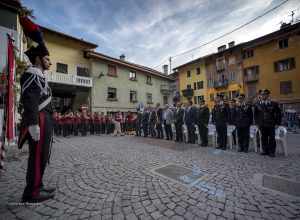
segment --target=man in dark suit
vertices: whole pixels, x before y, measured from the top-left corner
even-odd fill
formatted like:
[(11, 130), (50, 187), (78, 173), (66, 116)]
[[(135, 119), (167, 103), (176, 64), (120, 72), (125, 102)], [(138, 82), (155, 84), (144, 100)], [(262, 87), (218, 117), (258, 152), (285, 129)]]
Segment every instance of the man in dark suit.
[(188, 101), (186, 110), (185, 111), (185, 123), (187, 127), (188, 133), (188, 143), (194, 144), (195, 142), (195, 127), (194, 127), (196, 123), (196, 109), (192, 106), (193, 102), (191, 101), (192, 100)]
[(249, 141), (250, 136), (249, 135), (250, 128), (253, 118), (253, 114), (251, 105), (245, 103), (245, 95), (241, 93), (240, 92), (237, 96), (238, 100), (238, 104), (236, 104), (232, 112), (232, 116), (234, 124), (236, 127), (238, 138), (239, 149), (238, 151), (240, 152), (245, 151), (243, 152), (248, 153)]
[(204, 147), (208, 145), (208, 130), (207, 126), (209, 121), (209, 110), (207, 106), (205, 105), (205, 101), (202, 99), (200, 99), (199, 102), (199, 110), (197, 116), (197, 124), (198, 126), (201, 139), (201, 146)]
[(177, 102), (177, 107), (174, 113), (175, 113), (174, 116), (175, 125), (176, 133), (176, 142), (182, 142), (183, 140), (183, 134), (182, 130), (184, 113), (184, 109), (182, 108), (182, 104), (181, 102)]
[(140, 110), (141, 109), (137, 109), (138, 112), (136, 120), (136, 136), (141, 136), (141, 130), (142, 118), (142, 114)]
[(149, 112), (147, 108), (146, 107), (142, 115), (142, 123), (143, 127), (144, 137), (148, 137), (148, 124), (149, 116)]
[(230, 109), (228, 104), (224, 103), (222, 94), (218, 94), (216, 99), (216, 103), (213, 110), (212, 119), (213, 124), (215, 124), (218, 137), (218, 145), (220, 145), (216, 148), (219, 149), (226, 150), (227, 140), (227, 129), (228, 123), (230, 119)]
[(256, 123), (258, 126), (260, 130), (261, 134), (261, 138), (263, 153), (262, 151), (261, 155), (270, 155), (270, 157), (275, 157), (276, 142), (275, 141), (275, 129), (277, 129), (281, 124), (282, 114), (277, 102), (271, 101), (267, 98), (269, 98), (270, 91), (267, 89), (264, 89), (260, 90), (261, 99), (259, 103), (257, 103), (256, 113), (257, 117), (256, 116), (257, 120)]
[(156, 106), (156, 113), (157, 117), (156, 126), (157, 134), (156, 138), (159, 139), (164, 139), (163, 131), (162, 127), (163, 119), (163, 110), (160, 106), (160, 103), (157, 103)]
[(155, 128), (156, 120), (156, 111), (151, 105), (149, 108), (149, 131), (152, 138), (155, 138), (156, 136)]

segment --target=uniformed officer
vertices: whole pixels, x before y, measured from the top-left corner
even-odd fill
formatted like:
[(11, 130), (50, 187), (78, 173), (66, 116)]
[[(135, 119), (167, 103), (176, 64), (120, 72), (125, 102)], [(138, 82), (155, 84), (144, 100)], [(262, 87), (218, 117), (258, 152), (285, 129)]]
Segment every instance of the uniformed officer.
[(251, 105), (245, 103), (245, 95), (241, 93), (237, 94), (238, 104), (236, 104), (232, 113), (233, 113), (232, 117), (237, 130), (239, 149), (238, 151), (240, 152), (245, 151), (243, 152), (248, 153), (249, 141), (250, 135), (249, 137), (250, 128), (253, 118), (253, 114)]
[(21, 130), (17, 148), (22, 148), (23, 143), (27, 140), (29, 145), (29, 154), (26, 178), (26, 186), (24, 190), (22, 202), (36, 203), (54, 198), (54, 194), (55, 188), (45, 187), (42, 179), (49, 157), (49, 151), (52, 134), (52, 116), (53, 110), (51, 102), (51, 92), (46, 78), (44, 74), (44, 70), (49, 70), (51, 63), (48, 50), (43, 43), (39, 45), (31, 48), (25, 52), (33, 66), (28, 68), (23, 74), (20, 80), (21, 86), (21, 96), (20, 101), (25, 109), (22, 115)]
[(261, 101), (257, 104), (257, 122), (256, 122), (260, 130), (261, 134), (261, 138), (263, 153), (262, 151), (261, 155), (270, 155), (270, 157), (275, 157), (276, 142), (275, 141), (275, 129), (277, 129), (279, 125), (280, 127), (282, 116), (281, 111), (279, 107), (277, 102), (271, 101), (267, 98), (269, 98), (270, 91), (267, 89), (262, 89), (260, 92), (261, 97)]
[(201, 141), (201, 146), (204, 147), (208, 145), (208, 128), (207, 128), (209, 120), (209, 110), (207, 106), (205, 104), (205, 100), (201, 99), (199, 101), (199, 110), (197, 114), (197, 123), (200, 135)]
[(227, 128), (230, 117), (230, 110), (229, 105), (224, 102), (223, 100), (224, 96), (222, 94), (218, 94), (216, 98), (216, 103), (213, 109), (212, 120), (213, 124), (215, 124), (218, 137), (218, 145), (217, 149), (219, 149), (226, 150), (227, 140)]
[[(230, 125), (234, 125), (235, 123), (233, 117), (234, 112), (236, 104), (236, 100), (235, 98), (231, 98), (229, 101), (230, 111), (230, 117), (229, 122), (228, 124)], [(236, 133), (237, 133), (236, 129), (232, 131), (233, 143), (235, 147), (236, 145)]]

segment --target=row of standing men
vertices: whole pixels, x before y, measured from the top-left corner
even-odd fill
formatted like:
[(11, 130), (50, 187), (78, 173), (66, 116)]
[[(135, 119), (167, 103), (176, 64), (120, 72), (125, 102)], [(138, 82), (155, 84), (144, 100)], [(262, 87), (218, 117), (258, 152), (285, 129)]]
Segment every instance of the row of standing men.
[[(222, 94), (217, 95), (216, 101), (214, 107), (211, 112), (211, 122), (216, 126), (218, 149), (226, 150), (227, 142), (227, 129), (228, 125), (235, 125), (238, 139), (239, 152), (248, 152), (250, 135), (250, 126), (254, 124), (259, 128), (261, 135), (262, 151), (261, 155), (266, 155), (275, 156), (276, 143), (275, 140), (275, 129), (281, 125), (282, 114), (277, 102), (269, 100), (270, 91), (266, 89), (259, 90), (259, 95), (253, 103), (245, 103), (245, 94), (239, 93), (237, 96), (237, 104), (233, 98), (230, 106), (223, 100), (224, 98)], [(210, 119), (210, 112), (204, 100), (200, 100), (198, 109), (194, 107), (192, 101), (188, 101), (186, 109), (182, 107), (182, 103), (178, 102), (175, 109), (171, 110), (167, 103), (163, 110), (158, 102), (155, 107), (149, 107), (142, 112), (138, 113), (136, 121), (136, 128), (137, 136), (141, 136), (142, 129), (145, 137), (150, 136), (157, 139), (164, 139), (163, 126), (164, 125), (166, 140), (173, 140), (173, 134), (171, 126), (174, 122), (176, 133), (176, 141), (183, 142), (183, 125), (186, 124), (188, 135), (188, 143), (195, 144), (195, 125), (198, 126), (202, 147), (208, 146), (208, 126)], [(235, 135), (233, 135), (235, 143)]]

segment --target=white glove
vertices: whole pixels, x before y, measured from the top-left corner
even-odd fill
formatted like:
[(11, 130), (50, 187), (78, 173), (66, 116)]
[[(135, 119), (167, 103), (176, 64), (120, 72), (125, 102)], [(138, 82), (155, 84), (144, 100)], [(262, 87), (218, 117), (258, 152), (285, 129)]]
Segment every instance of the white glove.
[(38, 141), (39, 141), (40, 137), (40, 129), (39, 125), (32, 125), (30, 126), (29, 127), (29, 132), (33, 140)]

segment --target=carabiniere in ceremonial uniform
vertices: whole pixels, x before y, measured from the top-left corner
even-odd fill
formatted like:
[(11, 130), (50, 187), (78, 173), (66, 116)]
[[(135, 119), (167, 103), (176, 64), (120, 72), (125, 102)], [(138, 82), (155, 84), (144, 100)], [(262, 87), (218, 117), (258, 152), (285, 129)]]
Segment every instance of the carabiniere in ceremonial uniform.
[(256, 104), (256, 123), (259, 127), (261, 134), (261, 140), (263, 152), (262, 151), (261, 155), (270, 155), (271, 157), (275, 157), (276, 142), (275, 141), (275, 130), (281, 124), (282, 114), (277, 102), (272, 101), (268, 100), (270, 92), (268, 89), (261, 89), (260, 92), (261, 98), (260, 102)]
[(245, 95), (241, 93), (240, 92), (237, 96), (238, 100), (238, 104), (235, 105), (232, 114), (233, 112), (233, 120), (237, 130), (239, 149), (238, 151), (240, 152), (245, 151), (243, 152), (248, 153), (249, 141), (250, 135), (249, 137), (250, 128), (253, 118), (253, 114), (251, 105), (245, 103)]

